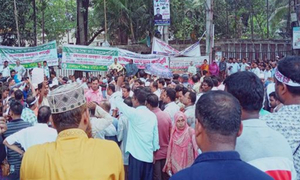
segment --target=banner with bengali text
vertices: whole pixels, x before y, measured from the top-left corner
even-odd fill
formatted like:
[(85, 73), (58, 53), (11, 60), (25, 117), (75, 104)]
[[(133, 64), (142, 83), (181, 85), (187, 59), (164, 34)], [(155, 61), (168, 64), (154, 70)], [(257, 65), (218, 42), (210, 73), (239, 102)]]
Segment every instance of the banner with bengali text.
[(16, 60), (20, 60), (21, 64), (26, 68), (33, 68), (37, 66), (37, 62), (40, 62), (47, 61), (49, 67), (50, 66), (57, 66), (58, 64), (57, 50), (56, 41), (53, 41), (39, 46), (33, 47), (16, 47), (0, 46), (0, 62), (2, 65), (4, 61), (8, 61), (10, 65), (11, 66), (15, 66)]
[(116, 48), (91, 47), (89, 46), (65, 45), (63, 47), (62, 61), (61, 65), (62, 69), (76, 70), (87, 71), (107, 71), (109, 65), (113, 63), (115, 58), (118, 58), (118, 49)]
[(198, 57), (171, 57), (170, 60), (170, 69), (174, 71), (179, 70), (187, 70), (190, 65), (190, 62), (193, 62), (196, 67), (199, 68), (202, 64), (205, 58), (206, 59), (208, 60), (209, 57), (207, 56), (200, 56)]

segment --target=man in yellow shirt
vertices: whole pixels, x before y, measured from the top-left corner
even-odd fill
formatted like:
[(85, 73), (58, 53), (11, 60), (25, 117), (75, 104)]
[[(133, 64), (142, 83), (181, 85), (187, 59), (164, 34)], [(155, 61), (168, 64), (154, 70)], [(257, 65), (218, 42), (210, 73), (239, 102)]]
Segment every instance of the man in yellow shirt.
[(26, 151), (23, 158), (21, 166), (21, 180), (31, 180), (35, 179), (48, 180), (124, 180), (124, 175), (123, 162), (121, 152), (116, 143), (104, 140), (90, 138), (91, 134), (90, 119), (83, 88), (78, 83), (72, 83), (57, 88), (48, 95), (49, 102), (52, 113), (53, 125), (59, 133), (56, 142), (33, 146)]
[(114, 63), (109, 66), (109, 70), (117, 70), (117, 72), (119, 72), (123, 70), (123, 66), (122, 65), (118, 63), (118, 59), (116, 57), (114, 60)]

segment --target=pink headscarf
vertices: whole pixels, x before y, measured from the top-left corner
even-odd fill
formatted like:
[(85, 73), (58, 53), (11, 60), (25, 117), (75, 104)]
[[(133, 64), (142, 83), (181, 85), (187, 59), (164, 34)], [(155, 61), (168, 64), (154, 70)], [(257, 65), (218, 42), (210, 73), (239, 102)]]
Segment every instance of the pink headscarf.
[[(163, 170), (165, 172), (169, 169), (171, 170), (173, 174), (176, 173), (182, 169), (183, 169), (190, 166), (198, 155), (198, 148), (195, 139), (194, 129), (190, 128), (187, 123), (187, 118), (185, 114), (180, 111), (175, 114), (175, 124), (172, 130), (171, 134), (170, 143), (168, 149), (167, 158), (166, 163)], [(180, 117), (182, 117), (185, 121), (185, 126), (183, 130), (179, 130), (176, 125), (176, 124)]]

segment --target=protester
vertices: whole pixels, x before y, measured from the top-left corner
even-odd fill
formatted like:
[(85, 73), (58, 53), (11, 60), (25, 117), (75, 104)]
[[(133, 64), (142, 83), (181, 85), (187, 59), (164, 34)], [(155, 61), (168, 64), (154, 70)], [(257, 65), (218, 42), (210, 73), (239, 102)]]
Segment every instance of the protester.
[(51, 77), (51, 84), (48, 86), (51, 88), (54, 86), (58, 86), (59, 84), (58, 78), (56, 76), (56, 72), (55, 71), (51, 71), (50, 75)]
[(125, 65), (126, 72), (126, 76), (128, 77), (133, 76), (135, 76), (138, 71), (138, 67), (134, 64), (133, 63), (133, 59), (130, 59), (129, 63)]
[[(6, 152), (5, 145), (3, 143), (3, 136), (2, 136), (7, 129), (7, 126), (4, 118), (2, 117), (0, 117), (0, 159), (1, 165), (2, 163), (4, 167), (4, 164), (3, 163), (6, 157)], [(0, 179), (4, 179), (3, 176), (2, 168), (0, 168)], [(5, 164), (7, 162), (6, 160)]]
[(195, 128), (195, 105), (194, 107), (196, 100), (196, 93), (190, 90), (188, 91), (184, 94), (184, 96), (182, 102), (185, 106), (184, 113), (186, 115), (187, 119), (187, 123), (190, 127)]
[(167, 153), (170, 139), (170, 135), (172, 127), (172, 123), (171, 119), (166, 112), (162, 111), (158, 108), (158, 98), (155, 94), (151, 94), (147, 96), (146, 105), (148, 108), (150, 110), (156, 115), (158, 123), (159, 143), (160, 148), (159, 149), (159, 150), (154, 153), (154, 165), (153, 176), (153, 180), (168, 180), (168, 177), (169, 178), (167, 173), (163, 172), (163, 168), (166, 162)]
[(164, 167), (164, 172), (166, 172), (171, 175), (176, 173), (181, 170), (190, 166), (191, 166), (198, 154), (198, 148), (195, 139), (194, 129), (188, 126), (187, 122), (187, 118), (185, 114), (180, 111), (175, 114), (175, 123), (171, 133), (170, 143), (168, 148), (167, 157), (166, 163)]
[(209, 72), (209, 65), (207, 63), (207, 59), (204, 59), (203, 63), (200, 67), (202, 77), (204, 75), (203, 71)]
[(50, 76), (50, 70), (48, 66), (47, 61), (43, 61), (43, 64), (44, 74), (49, 80)]
[(3, 76), (2, 81), (5, 81), (9, 76), (10, 78), (10, 69), (8, 65), (8, 61), (4, 61), (3, 67), (2, 65), (0, 68), (0, 73), (2, 73), (2, 78)]
[(282, 108), (283, 105), (279, 100), (275, 92), (273, 92), (269, 94), (269, 98), (270, 100), (269, 105), (271, 109), (270, 108), (270, 112), (275, 113), (273, 112), (278, 112), (280, 108)]
[(52, 91), (48, 97), (52, 114), (53, 121), (53, 125), (58, 132), (58, 136), (55, 142), (33, 146), (25, 152), (22, 163), (21, 172), (21, 180), (30, 179), (41, 179), (46, 180), (54, 179), (58, 180), (75, 179), (85, 179), (88, 177), (89, 179), (110, 180), (113, 176), (115, 180), (120, 180), (124, 179), (124, 174), (122, 156), (120, 151), (116, 144), (112, 142), (89, 138), (91, 135), (91, 130), (89, 116), (83, 89), (80, 84), (76, 83), (64, 85)]
[(196, 75), (197, 74), (197, 70), (195, 66), (194, 65), (193, 60), (192, 62), (191, 60), (190, 65), (188, 68), (188, 73), (192, 75)]
[(47, 82), (43, 81), (45, 82), (43, 82), (39, 84), (38, 85), (39, 96), (38, 99), (38, 107), (45, 106), (49, 106), (49, 103), (47, 98), (49, 91), (48, 85)]
[(171, 180), (209, 180), (213, 179), (232, 180), (271, 180), (272, 178), (266, 174), (252, 166), (242, 161), (239, 156), (238, 152), (234, 151), (237, 137), (241, 134), (242, 130), (241, 119), (241, 108), (238, 101), (231, 95), (225, 92), (219, 91), (211, 91), (201, 97), (196, 106), (196, 115), (197, 121), (195, 130), (196, 140), (199, 147), (203, 153), (198, 156), (192, 166), (183, 170), (172, 176)]
[(160, 99), (161, 92), (158, 88), (158, 83), (155, 81), (150, 84), (151, 92), (155, 94), (155, 96), (156, 94), (159, 99)]
[(57, 136), (57, 132), (54, 128), (48, 127), (48, 124), (51, 120), (51, 111), (49, 107), (47, 106), (43, 106), (39, 109), (38, 114), (38, 123), (31, 127), (26, 128), (19, 131), (9, 136), (4, 140), (4, 144), (9, 148), (14, 151), (15, 151), (21, 155), (23, 155), (24, 151), (17, 146), (14, 144), (18, 142), (25, 151), (30, 147), (39, 144), (43, 144), (47, 142), (53, 142), (56, 140)]
[(221, 60), (221, 62), (219, 64), (219, 76), (223, 79), (225, 79), (226, 75), (226, 73), (227, 65), (225, 61), (226, 61), (226, 59), (224, 56)]
[(117, 70), (117, 72), (118, 72), (122, 71), (123, 67), (122, 65), (118, 63), (118, 59), (116, 57), (114, 60), (114, 63), (109, 66), (109, 70)]
[(175, 120), (174, 117), (175, 119), (175, 115), (180, 109), (180, 107), (175, 103), (176, 97), (176, 91), (174, 89), (170, 88), (165, 88), (165, 91), (163, 91), (164, 95), (163, 101), (166, 105), (165, 106), (164, 112), (167, 112), (172, 121), (173, 125)]
[[(113, 120), (112, 116), (107, 112), (100, 106), (95, 102), (91, 102), (87, 104), (90, 111), (90, 120), (92, 131), (92, 137), (96, 138), (98, 133), (104, 130), (109, 126), (112, 124)], [(104, 135), (103, 134), (102, 139), (104, 139)]]
[(158, 134), (157, 119), (154, 113), (149, 110), (145, 105), (147, 94), (144, 90), (139, 88), (139, 89), (134, 90), (134, 94), (132, 100), (134, 108), (128, 106), (123, 102), (121, 97), (116, 97), (116, 104), (119, 111), (125, 115), (129, 119), (128, 124), (128, 135), (126, 147), (126, 152), (130, 153), (129, 157), (128, 178), (130, 180), (138, 180), (142, 179), (147, 180), (152, 180), (153, 176), (153, 152), (159, 149), (159, 139)]
[(15, 72), (16, 70), (18, 80), (21, 81), (22, 81), (22, 79), (25, 75), (26, 74), (26, 70), (23, 65), (20, 64), (20, 60), (17, 60), (16, 62), (16, 66), (14, 68)]
[(30, 123), (31, 125), (35, 125), (38, 121), (37, 122), (37, 117), (34, 112), (37, 107), (37, 98), (33, 96), (31, 96), (26, 99), (26, 106), (28, 106), (24, 108), (22, 112), (21, 119), (22, 119), (26, 122)]
[(87, 103), (93, 102), (97, 102), (99, 105), (100, 103), (103, 99), (102, 94), (99, 89), (99, 79), (97, 77), (93, 77), (91, 80), (92, 84), (91, 88), (85, 93), (85, 98), (86, 96)]
[[(293, 177), (295, 176), (294, 171), (292, 153), (289, 145), (286, 139), (279, 133), (267, 126), (266, 122), (259, 119), (259, 113), (262, 107), (263, 102), (264, 88), (260, 80), (254, 73), (245, 71), (241, 72), (238, 72), (228, 77), (224, 82), (226, 91), (230, 93), (239, 100), (242, 108), (242, 114), (241, 118), (243, 126), (243, 134), (237, 139), (236, 150), (239, 153), (242, 160), (248, 162), (260, 160), (260, 164), (264, 164), (263, 169), (261, 169), (269, 174), (276, 179), (279, 177), (286, 177), (289, 173)], [(286, 166), (281, 166), (278, 164), (286, 164)], [(275, 161), (278, 166), (273, 166)], [(260, 169), (261, 167), (257, 166)]]
[(276, 113), (271, 114), (261, 117), (262, 120), (266, 121), (268, 126), (282, 134), (287, 140), (292, 150), (293, 155), (294, 159), (294, 163), (298, 176), (298, 180), (300, 173), (300, 133), (299, 129), (300, 127), (300, 56), (290, 56), (292, 57), (287, 57), (279, 61), (278, 66), (275, 71), (275, 91), (277, 96), (280, 101), (284, 106)]
[(122, 86), (122, 98), (125, 99), (130, 97), (130, 94), (131, 90), (129, 85), (126, 85)]
[(212, 64), (209, 65), (209, 71), (211, 75), (213, 75), (218, 76), (219, 74), (219, 67), (217, 63), (216, 64), (216, 60), (213, 60)]
[(201, 83), (198, 81), (200, 81), (200, 77), (199, 79), (198, 75), (194, 75), (193, 77), (192, 75), (192, 80), (194, 84), (193, 87), (193, 89), (196, 93), (197, 95), (200, 91), (200, 89)]
[[(20, 102), (16, 101), (12, 101), (10, 104), (9, 116), (13, 119), (8, 123), (7, 124), (7, 130), (3, 135), (4, 139), (17, 132), (23, 129), (31, 126), (29, 123), (22, 120), (21, 117), (23, 106)], [(10, 173), (8, 177), (6, 177), (10, 180), (18, 180), (20, 177), (20, 169), (22, 158), (22, 156), (16, 152), (8, 148), (7, 151), (7, 159), (10, 166)], [(17, 147), (21, 149), (22, 149), (21, 145), (18, 143), (16, 143)]]
[[(124, 114), (120, 113), (118, 121), (118, 132), (117, 137), (119, 142), (121, 142), (120, 147), (122, 154), (123, 161), (125, 173), (125, 180), (128, 180), (128, 171), (129, 159), (129, 155), (130, 154), (126, 153), (126, 149), (128, 136), (128, 120), (129, 120)], [(129, 97), (125, 99), (124, 98), (124, 103), (130, 107), (133, 107), (132, 100), (132, 99), (133, 98)]]

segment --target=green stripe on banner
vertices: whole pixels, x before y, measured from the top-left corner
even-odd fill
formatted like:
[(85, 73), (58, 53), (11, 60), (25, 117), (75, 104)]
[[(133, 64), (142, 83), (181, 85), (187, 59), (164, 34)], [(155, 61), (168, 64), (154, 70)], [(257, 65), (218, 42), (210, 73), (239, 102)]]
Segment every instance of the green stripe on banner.
[(62, 67), (63, 69), (74, 70), (92, 71), (106, 71), (108, 70), (107, 66), (91, 65), (75, 64), (68, 63), (66, 64), (67, 63), (62, 63)]
[(109, 56), (118, 56), (118, 50), (114, 50), (98, 49), (87, 48), (73, 47), (63, 47), (63, 52), (68, 53), (72, 53), (89, 54), (93, 54)]

